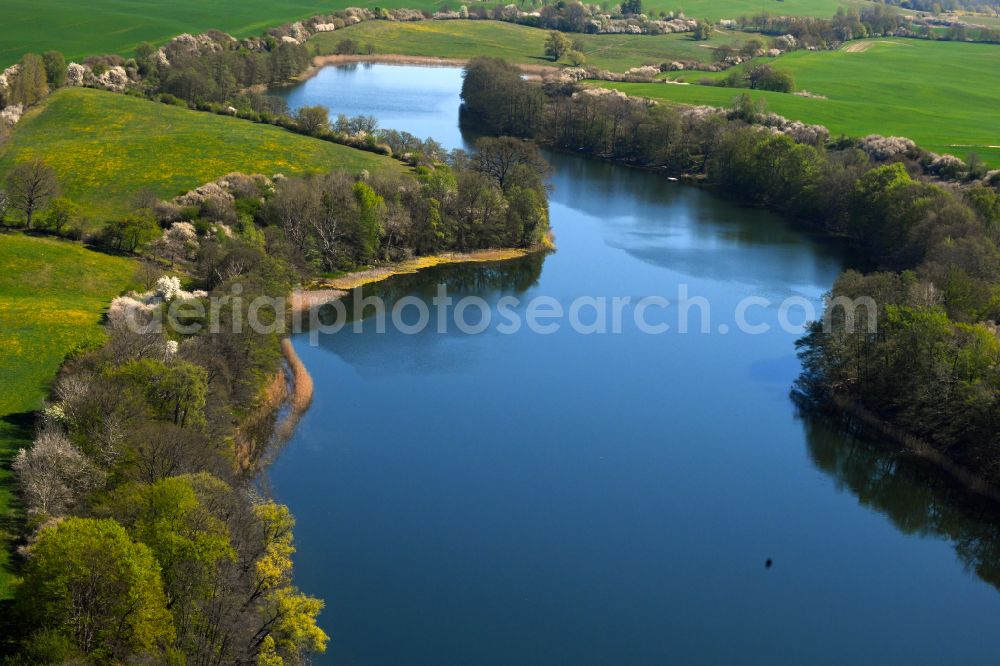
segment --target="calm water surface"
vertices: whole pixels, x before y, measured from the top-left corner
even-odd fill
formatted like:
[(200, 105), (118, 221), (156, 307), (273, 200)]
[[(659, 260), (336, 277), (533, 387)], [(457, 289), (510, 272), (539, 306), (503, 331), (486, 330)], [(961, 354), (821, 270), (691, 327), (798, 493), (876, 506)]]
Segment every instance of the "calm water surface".
[[(578, 296), (676, 297), (679, 284), (712, 302), (712, 333), (647, 335), (627, 326), (621, 335), (537, 334), (460, 334), (342, 333), (324, 337), (315, 348), (301, 335), (294, 344), (316, 380), (315, 402), (269, 474), (278, 499), (289, 504), (297, 519), (296, 579), (304, 590), (327, 600), (321, 623), (333, 637), (324, 664), (996, 663), (1000, 650), (1000, 542), (990, 512), (961, 498), (947, 483), (885, 446), (853, 440), (797, 416), (788, 391), (799, 370), (792, 334), (777, 330), (777, 308), (755, 308), (748, 319), (773, 326), (767, 335), (719, 334), (744, 296), (820, 298), (851, 259), (763, 212), (747, 210), (649, 174), (569, 156), (551, 155), (556, 170), (550, 210), (559, 249), (554, 255), (498, 265), (446, 267), (385, 282), (378, 289), (390, 300), (412, 293), (429, 300), (440, 282), (456, 296), (476, 294), (494, 305), (501, 296), (553, 296), (565, 305)], [(383, 125), (436, 139), (453, 148), (464, 144), (458, 125), (460, 71), (446, 68), (359, 66), (327, 69), (287, 95), (291, 105), (322, 103), (334, 112), (375, 114)]]

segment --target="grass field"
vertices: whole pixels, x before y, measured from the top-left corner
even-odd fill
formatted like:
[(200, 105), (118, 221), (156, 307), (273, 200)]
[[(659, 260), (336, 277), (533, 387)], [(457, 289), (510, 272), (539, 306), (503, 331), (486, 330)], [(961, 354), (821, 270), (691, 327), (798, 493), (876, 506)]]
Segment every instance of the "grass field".
[[(980, 44), (893, 39), (871, 41), (865, 50), (822, 52), (797, 51), (778, 58), (773, 65), (794, 72), (797, 87), (828, 98), (814, 99), (787, 94), (755, 92), (754, 96), (766, 99), (769, 109), (784, 116), (827, 126), (833, 135), (861, 136), (872, 133), (907, 136), (931, 151), (962, 156), (974, 151), (992, 165), (1000, 166), (1000, 115), (997, 111), (997, 101), (1000, 97), (1000, 77), (990, 74), (1000, 71), (1000, 46)], [(681, 103), (727, 106), (741, 90), (693, 85), (647, 84), (605, 84), (632, 94)], [(696, 80), (701, 74), (693, 73), (685, 77)], [(860, 42), (851, 42), (848, 46), (857, 49)]]
[[(443, 0), (242, 0), (173, 0), (166, 2), (151, 0), (94, 0), (84, 3), (73, 0), (4, 0), (0, 23), (0, 68), (14, 63), (25, 52), (59, 49), (72, 59), (102, 53), (131, 54), (139, 42), (162, 43), (183, 32), (198, 33), (214, 27), (240, 37), (251, 35), (283, 23), (352, 6), (404, 7), (433, 11), (446, 5), (456, 9), (462, 3)], [(830, 17), (840, 5), (853, 6), (872, 4), (862, 0), (644, 0), (646, 12), (684, 11), (687, 16), (714, 20), (765, 12), (782, 15)], [(535, 8), (522, 0), (519, 5), (528, 10)]]
[[(354, 25), (341, 31), (319, 34), (309, 42), (318, 54), (334, 53), (338, 41), (347, 38), (357, 39), (361, 44), (372, 43), (377, 53), (456, 58), (469, 58), (479, 55), (501, 57), (514, 62), (533, 64), (553, 64), (544, 54), (544, 43), (548, 32), (540, 29), (494, 21), (427, 21), (411, 23), (373, 22)], [(684, 34), (654, 36), (646, 35), (597, 35), (571, 34), (569, 38), (580, 41), (588, 64), (615, 71), (623, 71), (632, 67), (678, 59), (688, 59), (709, 62), (712, 57), (712, 49)], [(712, 41), (713, 45), (742, 43), (748, 37), (745, 33), (725, 31), (716, 33)]]
[[(0, 232), (0, 348), (4, 352), (0, 360), (0, 459), (0, 531), (10, 527), (13, 514), (9, 467), (11, 457), (18, 448), (25, 446), (31, 436), (31, 412), (39, 408), (48, 386), (66, 354), (79, 344), (103, 338), (100, 322), (103, 311), (113, 297), (129, 287), (136, 268), (132, 260), (100, 254), (73, 243)], [(0, 547), (0, 599), (8, 597), (7, 549)]]
[(171, 0), (167, 2), (152, 0), (94, 0), (87, 2), (72, 0), (3, 0), (0, 21), (0, 68), (13, 64), (23, 53), (59, 49), (71, 58), (102, 53), (131, 54), (140, 42), (163, 43), (184, 32), (197, 33), (214, 28), (240, 37), (258, 34), (269, 27), (350, 6), (411, 7), (417, 9), (434, 9), (440, 3), (435, 0), (381, 0), (374, 2), (351, 0), (221, 0)]
[(296, 134), (277, 127), (155, 103), (142, 99), (90, 89), (68, 88), (55, 93), (40, 108), (31, 112), (17, 125), (8, 143), (0, 148), (0, 175), (16, 162), (38, 157), (57, 170), (64, 194), (83, 206), (94, 221), (128, 212), (136, 191), (148, 187), (162, 197), (173, 196), (230, 172), (291, 175), (332, 170), (403, 169), (402, 163), (385, 157)]
[(644, 0), (643, 7), (648, 11), (674, 11), (683, 10), (686, 16), (696, 18), (703, 18), (714, 22), (725, 18), (734, 19), (743, 15), (750, 16), (762, 13), (777, 15), (828, 18), (833, 16), (838, 7), (861, 7), (876, 4), (860, 0), (673, 0)]

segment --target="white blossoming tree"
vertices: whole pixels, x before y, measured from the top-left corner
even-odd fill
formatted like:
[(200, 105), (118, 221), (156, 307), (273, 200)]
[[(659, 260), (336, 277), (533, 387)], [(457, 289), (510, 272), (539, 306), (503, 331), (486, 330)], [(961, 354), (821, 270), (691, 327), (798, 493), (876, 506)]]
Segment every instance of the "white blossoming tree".
[(30, 449), (21, 449), (16, 456), (12, 466), (23, 494), (28, 513), (34, 515), (62, 516), (69, 512), (81, 498), (99, 485), (104, 474), (77, 448), (70, 441), (63, 430), (50, 427), (39, 433)]

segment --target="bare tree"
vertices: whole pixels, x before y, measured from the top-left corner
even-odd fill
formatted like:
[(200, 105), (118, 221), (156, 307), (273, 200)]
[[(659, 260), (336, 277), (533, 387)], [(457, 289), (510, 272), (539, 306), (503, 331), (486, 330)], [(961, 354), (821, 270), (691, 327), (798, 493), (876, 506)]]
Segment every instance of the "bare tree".
[(16, 165), (7, 176), (6, 183), (10, 206), (24, 214), (27, 227), (31, 228), (34, 214), (44, 208), (53, 197), (57, 196), (59, 189), (58, 179), (53, 169), (40, 160), (33, 160)]
[(305, 254), (308, 246), (308, 220), (314, 214), (318, 204), (316, 190), (305, 181), (298, 178), (279, 181), (274, 195), (268, 200), (268, 210), (273, 219), (282, 225), (288, 240), (296, 249)]
[(134, 279), (143, 286), (146, 291), (152, 290), (158, 279), (164, 275), (164, 271), (159, 265), (152, 261), (146, 260), (141, 260), (135, 274)]

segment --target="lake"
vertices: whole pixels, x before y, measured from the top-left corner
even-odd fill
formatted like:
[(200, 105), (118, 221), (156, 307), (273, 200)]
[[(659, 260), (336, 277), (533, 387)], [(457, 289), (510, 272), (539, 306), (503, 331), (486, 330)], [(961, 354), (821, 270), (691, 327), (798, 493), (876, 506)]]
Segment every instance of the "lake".
[[(475, 335), (455, 329), (378, 333), (367, 319), (362, 330), (292, 340), (316, 383), (314, 403), (268, 473), (273, 492), (297, 517), (296, 583), (327, 602), (320, 622), (332, 637), (322, 664), (994, 663), (1000, 653), (1000, 547), (995, 510), (961, 494), (945, 479), (885, 443), (853, 439), (798, 414), (788, 392), (799, 371), (794, 344), (808, 305), (816, 310), (839, 272), (857, 261), (844, 249), (811, 237), (771, 213), (743, 208), (656, 175), (568, 155), (546, 154), (555, 169), (550, 206), (558, 252), (502, 264), (457, 265), (391, 279), (369, 289), (391, 303), (414, 296), (429, 307), (441, 284), (455, 300), (475, 296), (489, 314), (470, 308), (467, 319), (500, 319), (502, 303), (521, 320), (539, 298), (568, 310), (578, 300), (664, 298), (671, 303), (646, 309), (650, 323), (671, 325), (665, 334), (641, 330), (630, 309), (620, 332), (586, 333), (564, 322), (553, 332), (487, 330)], [(375, 115), (383, 126), (438, 140), (448, 148), (468, 145), (458, 125), (460, 69), (358, 64), (325, 70), (296, 88), (282, 91), (292, 107), (323, 103), (334, 113)], [(699, 299), (710, 305), (708, 332), (700, 333)], [(582, 324), (597, 323), (597, 307), (581, 309)], [(678, 330), (684, 308), (694, 321), (688, 334)], [(770, 328), (756, 335), (741, 331), (741, 322)]]

